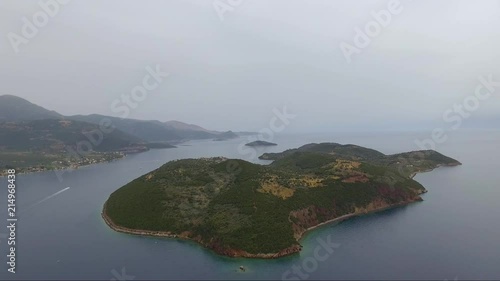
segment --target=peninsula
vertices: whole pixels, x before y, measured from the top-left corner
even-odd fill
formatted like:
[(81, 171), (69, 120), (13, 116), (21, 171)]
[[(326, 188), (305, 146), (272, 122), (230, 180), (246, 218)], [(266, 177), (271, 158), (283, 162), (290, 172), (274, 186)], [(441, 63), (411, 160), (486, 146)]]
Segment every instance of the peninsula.
[(416, 173), (431, 170), (441, 166), (454, 166), (462, 164), (435, 151), (417, 151), (393, 155), (386, 155), (378, 151), (354, 145), (343, 145), (335, 143), (308, 144), (307, 145), (280, 153), (264, 154), (261, 159), (275, 160), (271, 165), (259, 165), (240, 160), (221, 158), (184, 159), (170, 162), (155, 170), (136, 179), (114, 192), (105, 203), (102, 215), (107, 224), (114, 230), (132, 234), (187, 239), (195, 241), (219, 254), (232, 257), (276, 258), (299, 252), (302, 247), (299, 242), (305, 232), (325, 223), (403, 205), (422, 200), (420, 195), (427, 190), (411, 177)]
[(10, 95), (0, 95), (0, 169), (0, 177), (5, 176), (8, 169), (16, 169), (17, 174), (45, 171), (49, 170), (74, 169), (84, 166), (116, 160), (124, 157), (128, 154), (145, 152), (151, 149), (158, 149), (175, 148), (174, 144), (178, 144), (190, 140), (198, 140), (209, 139), (226, 140), (256, 133), (246, 132), (223, 132), (208, 130), (202, 127), (177, 121), (139, 120), (114, 117), (95, 114), (66, 116), (39, 106), (19, 97)]

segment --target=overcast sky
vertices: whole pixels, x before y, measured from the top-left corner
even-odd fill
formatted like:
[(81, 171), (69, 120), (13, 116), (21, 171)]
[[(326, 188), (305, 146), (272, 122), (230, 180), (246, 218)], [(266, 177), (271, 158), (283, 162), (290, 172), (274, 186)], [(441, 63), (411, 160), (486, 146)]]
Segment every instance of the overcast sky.
[[(7, 0), (0, 2), (0, 94), (13, 94), (66, 115), (95, 113), (119, 116), (111, 107), (113, 101), (142, 83), (148, 66), (160, 65), (162, 70), (171, 74), (130, 113), (129, 118), (168, 120), (173, 119), (196, 124), (212, 129), (257, 130), (267, 126), (275, 108), (287, 106), (288, 111), (297, 115), (288, 128), (292, 131), (314, 131), (353, 128), (362, 129), (429, 128), (442, 125), (445, 111), (474, 93), (479, 76), (492, 74), (495, 81), (500, 81), (500, 0), (401, 1), (402, 12), (393, 15), (390, 23), (371, 39), (371, 43), (352, 56), (352, 62), (348, 63), (339, 46), (343, 42), (354, 45), (355, 27), (364, 28), (373, 18), (371, 13), (386, 9), (389, 1), (245, 0), (223, 14), (223, 21), (214, 8), (214, 1), (74, 0), (65, 5), (26, 43), (18, 46), (19, 52), (15, 53), (8, 35), (12, 32), (21, 35), (25, 17), (32, 21), (33, 15), (42, 10), (37, 1)], [(500, 87), (494, 96), (482, 102), (471, 118), (492, 118), (500, 113)], [(217, 0), (220, 7), (238, 0)]]

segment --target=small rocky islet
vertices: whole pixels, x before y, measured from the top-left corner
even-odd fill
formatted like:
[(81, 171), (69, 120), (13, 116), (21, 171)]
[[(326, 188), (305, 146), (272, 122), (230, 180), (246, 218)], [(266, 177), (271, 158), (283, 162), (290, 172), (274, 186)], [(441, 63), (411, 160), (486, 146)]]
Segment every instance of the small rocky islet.
[(263, 141), (257, 140), (259, 141), (254, 141), (246, 144), (244, 145), (252, 147), (267, 146), (277, 146), (278, 144), (265, 141)]

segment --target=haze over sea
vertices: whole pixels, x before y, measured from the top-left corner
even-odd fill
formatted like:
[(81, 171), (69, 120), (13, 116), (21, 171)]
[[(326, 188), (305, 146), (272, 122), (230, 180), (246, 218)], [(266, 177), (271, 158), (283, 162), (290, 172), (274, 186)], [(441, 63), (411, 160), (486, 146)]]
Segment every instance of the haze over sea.
[[(462, 162), (463, 166), (438, 169), (432, 172), (417, 175), (415, 179), (424, 185), (429, 192), (423, 196), (424, 201), (403, 207), (352, 219), (335, 225), (326, 225), (309, 233), (301, 242), (304, 247), (300, 254), (276, 260), (234, 259), (218, 256), (192, 242), (127, 235), (113, 231), (103, 221), (100, 215), (103, 204), (111, 193), (128, 182), (174, 159), (219, 156), (249, 160), (238, 152), (238, 144), (246, 142), (246, 138), (220, 142), (208, 141), (192, 141), (175, 149), (155, 150), (130, 156), (115, 162), (85, 167), (65, 174), (61, 183), (54, 172), (47, 172), (17, 176), (18, 202), (18, 256), (17, 273), (13, 276), (2, 269), (0, 276), (2, 280), (47, 279), (96, 279), (104, 280), (165, 279), (282, 279), (285, 272), (290, 271), (286, 278), (319, 279), (403, 279), (409, 276), (416, 279), (500, 279), (500, 225), (498, 221), (500, 214), (500, 195), (498, 167), (500, 132), (489, 130), (461, 130), (449, 134), (448, 141), (437, 146), (438, 151)], [(276, 152), (314, 142), (351, 143), (379, 150), (387, 154), (416, 150), (415, 139), (429, 137), (429, 133), (387, 133), (362, 133), (290, 135), (279, 134), (272, 140), (280, 145), (276, 147), (266, 147), (257, 153)], [(318, 239), (328, 240), (328, 236), (338, 247), (325, 261), (319, 262), (315, 270), (304, 271), (302, 278), (292, 272), (292, 266), (304, 267), (304, 262), (314, 256), (313, 251), (318, 245)], [(0, 262), (5, 265), (5, 240), (0, 238), (2, 250)], [(40, 203), (45, 198), (68, 187), (66, 191)], [(0, 198), (6, 198), (6, 188), (0, 188)], [(246, 272), (237, 272), (240, 264), (248, 268)], [(0, 216), (6, 218), (6, 208), (0, 208)], [(1, 186), (7, 186), (6, 178), (0, 178)], [(253, 162), (264, 163), (256, 158)]]

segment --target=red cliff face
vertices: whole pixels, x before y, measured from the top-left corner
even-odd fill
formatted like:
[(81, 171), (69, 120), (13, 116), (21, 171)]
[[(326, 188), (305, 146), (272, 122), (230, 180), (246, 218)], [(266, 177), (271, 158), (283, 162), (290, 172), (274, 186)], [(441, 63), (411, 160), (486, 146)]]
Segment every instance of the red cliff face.
[(415, 197), (419, 197), (417, 193), (414, 193), (408, 192), (401, 188), (394, 188), (394, 187), (387, 184), (377, 186), (377, 190), (381, 197), (387, 200), (388, 201), (397, 202), (414, 201), (420, 199)]
[(212, 242), (204, 245), (211, 249), (215, 252), (219, 254), (231, 257), (259, 258), (267, 259), (271, 259), (283, 257), (289, 255), (300, 252), (302, 247), (299, 245), (293, 245), (280, 251), (276, 253), (258, 253), (256, 254), (247, 252), (242, 250), (227, 248), (216, 242)]
[[(366, 214), (391, 208), (422, 200), (418, 192), (407, 192), (400, 188), (394, 188), (388, 185), (381, 185), (376, 188), (380, 196), (365, 206), (361, 207), (354, 207), (353, 212), (346, 214), (342, 214), (337, 211), (335, 207), (335, 202), (332, 202), (333, 208), (329, 209), (321, 208), (312, 205), (306, 208), (290, 212), (289, 220), (291, 221), (294, 233), (294, 237), (298, 240), (302, 237), (305, 232), (322, 224), (335, 221), (336, 220), (342, 220), (354, 216)], [(424, 193), (425, 191), (420, 192)]]

